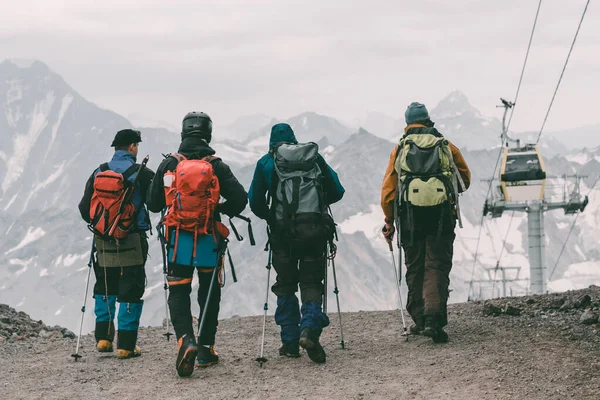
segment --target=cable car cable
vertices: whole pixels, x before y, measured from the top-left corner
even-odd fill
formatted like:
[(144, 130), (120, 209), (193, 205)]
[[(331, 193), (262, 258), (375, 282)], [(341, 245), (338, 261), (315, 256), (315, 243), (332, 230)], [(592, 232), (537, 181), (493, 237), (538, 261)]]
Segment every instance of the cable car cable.
[(520, 91), (522, 82), (530, 51), (535, 30), (536, 30), (537, 22), (541, 6), (543, 0), (540, 0), (537, 9), (532, 29), (527, 49), (517, 89), (513, 102), (513, 105), (506, 128), (507, 133), (512, 120), (515, 106), (516, 106)]
[(560, 75), (550, 103), (544, 119), (540, 130), (537, 139), (536, 144), (539, 143), (542, 134), (551, 110), (556, 96), (561, 83), (568, 64), (570, 59), (571, 54), (574, 48), (582, 23), (586, 15), (590, 0), (587, 0), (585, 7), (580, 20), (574, 37), (569, 51), (564, 65)]
[[(552, 271), (548, 277), (548, 281), (550, 281), (557, 267), (565, 249), (568, 241), (573, 231), (576, 224), (578, 218), (581, 213), (579, 211), (575, 217), (567, 236), (564, 242), (558, 257), (556, 261)], [(591, 187), (588, 192), (587, 197), (589, 197), (589, 196), (596, 185), (600, 179), (600, 174), (596, 179)]]

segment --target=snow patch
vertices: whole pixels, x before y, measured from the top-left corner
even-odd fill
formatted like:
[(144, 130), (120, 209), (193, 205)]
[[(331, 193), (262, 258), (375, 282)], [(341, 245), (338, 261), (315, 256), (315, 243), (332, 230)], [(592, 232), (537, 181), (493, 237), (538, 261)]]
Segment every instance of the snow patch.
[(42, 268), (44, 269), (41, 269), (39, 276), (41, 277), (45, 277), (49, 275), (48, 269), (46, 268)]
[(6, 235), (8, 235), (14, 225), (16, 221), (14, 221), (14, 223), (13, 221), (7, 230), (5, 234)]
[(61, 106), (58, 115), (58, 117), (52, 128), (52, 133), (51, 140), (48, 147), (44, 160), (46, 159), (55, 140), (57, 136), (58, 130), (61, 124), (63, 119), (66, 112), (70, 106), (73, 100), (73, 95), (67, 94), (62, 100)]
[(7, 255), (22, 248), (23, 248), (33, 242), (38, 240), (43, 237), (47, 233), (43, 229), (38, 227), (34, 229), (30, 227), (27, 232), (25, 236), (19, 244), (15, 247), (4, 253)]
[(26, 260), (18, 259), (11, 259), (9, 260), (9, 264), (14, 265), (20, 265), (23, 267), (12, 274), (16, 278), (17, 278), (22, 274), (27, 271), (29, 265), (33, 260), (33, 258), (31, 258)]
[(575, 163), (582, 165), (584, 165), (590, 162), (591, 158), (589, 154), (584, 152), (581, 153), (571, 154), (565, 157), (567, 161)]
[(62, 312), (64, 308), (64, 305), (60, 307), (54, 314), (56, 316), (60, 315)]
[[(66, 255), (62, 261), (62, 265), (66, 267), (68, 267), (72, 265), (77, 261), (83, 259), (84, 259), (89, 256), (89, 253), (84, 253), (82, 254), (70, 254)], [(61, 258), (59, 255), (59, 259)]]
[(7, 211), (12, 205), (15, 201), (18, 196), (18, 193), (14, 195), (4, 208), (3, 211)]
[(35, 105), (34, 110), (31, 116), (29, 130), (26, 134), (22, 135), (17, 134), (13, 136), (13, 145), (14, 151), (7, 163), (7, 170), (5, 178), (2, 184), (2, 189), (5, 193), (15, 181), (16, 182), (23, 172), (30, 155), (32, 147), (34, 146), (42, 132), (48, 124), (48, 117), (55, 100), (54, 91), (47, 94), (45, 99)]

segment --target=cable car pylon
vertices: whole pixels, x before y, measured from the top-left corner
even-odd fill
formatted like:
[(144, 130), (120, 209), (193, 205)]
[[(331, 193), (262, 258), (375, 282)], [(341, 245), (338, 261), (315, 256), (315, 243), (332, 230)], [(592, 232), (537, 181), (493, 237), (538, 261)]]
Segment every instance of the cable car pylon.
[[(583, 212), (588, 203), (588, 198), (580, 194), (579, 187), (581, 176), (577, 175), (547, 176), (541, 153), (537, 144), (529, 144), (521, 145), (520, 140), (509, 136), (505, 122), (507, 113), (514, 104), (501, 99), (504, 110), (502, 140), (506, 145), (502, 155), (501, 166), (498, 179), (499, 184), (496, 192), (492, 191), (485, 200), (483, 212), (484, 216), (489, 215), (493, 218), (501, 217), (505, 211), (526, 212), (528, 220), (528, 251), (530, 274), (530, 293), (537, 294), (546, 293), (548, 276), (545, 260), (544, 212), (562, 208), (567, 215)], [(563, 193), (559, 200), (550, 199), (546, 194), (546, 178), (564, 179)], [(569, 190), (566, 183), (569, 179), (573, 179), (573, 190), (568, 194)], [(509, 147), (509, 142), (516, 143), (514, 147)]]

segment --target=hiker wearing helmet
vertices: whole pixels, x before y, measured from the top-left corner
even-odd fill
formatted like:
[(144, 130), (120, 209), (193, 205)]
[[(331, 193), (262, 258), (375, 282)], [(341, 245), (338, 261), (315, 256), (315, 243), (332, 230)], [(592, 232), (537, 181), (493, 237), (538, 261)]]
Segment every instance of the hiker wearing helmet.
[(447, 324), (447, 303), (449, 295), (449, 276), (452, 266), (453, 247), (456, 221), (460, 221), (460, 210), (458, 204), (458, 193), (465, 191), (470, 185), (470, 171), (459, 149), (442, 136), (431, 120), (425, 105), (415, 102), (409, 105), (405, 113), (406, 126), (404, 135), (397, 146), (392, 150), (382, 186), (381, 204), (385, 217), (383, 236), (390, 246), (397, 228), (399, 235), (398, 240), (405, 252), (406, 278), (409, 291), (407, 309), (415, 324), (409, 329), (412, 334), (422, 334), (431, 338), (436, 343), (446, 343), (449, 337), (443, 329)]
[[(145, 206), (147, 190), (154, 175), (153, 171), (145, 167), (145, 162), (141, 165), (136, 163), (139, 145), (142, 140), (140, 131), (125, 129), (117, 133), (111, 145), (115, 150), (112, 160), (97, 167), (86, 183), (84, 194), (79, 204), (79, 209), (82, 217), (94, 233), (94, 242), (96, 257), (93, 264), (96, 280), (94, 287), (95, 311), (96, 320), (95, 333), (98, 352), (113, 352), (114, 331), (114, 317), (118, 319), (118, 358), (123, 359), (140, 356), (141, 351), (136, 345), (146, 281), (145, 266), (148, 250), (147, 232), (151, 227), (149, 216)], [(119, 301), (118, 315), (115, 307)]]
[[(333, 220), (327, 212), (327, 207), (343, 198), (344, 190), (337, 175), (318, 152), (318, 146), (314, 143), (299, 144), (289, 124), (281, 123), (272, 127), (268, 153), (258, 161), (249, 193), (250, 206), (253, 213), (268, 223), (270, 234), (269, 242), (272, 255), (272, 264), (277, 274), (276, 282), (271, 289), (277, 297), (276, 323), (281, 327), (282, 346), (279, 351), (280, 355), (290, 357), (300, 357), (299, 346), (305, 348), (311, 360), (317, 363), (325, 363), (326, 355), (319, 341), (322, 330), (330, 323), (327, 315), (322, 311), (323, 281), (326, 268), (325, 252), (328, 241), (332, 240), (335, 227)], [(300, 286), (301, 308), (295, 295)]]
[[(164, 212), (160, 235), (167, 252), (168, 264), (166, 268), (169, 291), (168, 303), (172, 322), (178, 342), (176, 369), (180, 376), (190, 376), (195, 367), (206, 367), (216, 364), (219, 359), (214, 348), (221, 294), (220, 276), (223, 266), (223, 258), (229, 232), (220, 221), (220, 213), (233, 217), (242, 212), (247, 205), (247, 193), (226, 164), (215, 155), (215, 151), (209, 145), (212, 138), (212, 119), (204, 112), (190, 112), (183, 118), (180, 146), (177, 153), (167, 156), (159, 166), (148, 193), (148, 208), (153, 212)], [(197, 269), (199, 279), (198, 300), (200, 311), (201, 328), (197, 340), (194, 335), (190, 299), (193, 274)], [(219, 204), (221, 195), (226, 201)]]

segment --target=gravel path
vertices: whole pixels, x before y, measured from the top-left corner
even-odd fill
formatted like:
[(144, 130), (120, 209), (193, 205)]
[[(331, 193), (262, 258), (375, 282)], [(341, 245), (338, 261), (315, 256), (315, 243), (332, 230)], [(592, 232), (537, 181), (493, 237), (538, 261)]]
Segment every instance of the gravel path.
[[(260, 343), (262, 317), (236, 318), (222, 321), (217, 339), (222, 363), (206, 370), (197, 370), (190, 379), (178, 378), (174, 369), (176, 342), (166, 342), (161, 328), (146, 328), (141, 331), (140, 344), (144, 353), (141, 358), (123, 361), (96, 353), (92, 335), (83, 338), (83, 359), (76, 364), (70, 357), (76, 341), (68, 338), (33, 338), (0, 342), (0, 399), (236, 399), (571, 399), (600, 399), (600, 337), (596, 326), (579, 324), (579, 317), (583, 311), (574, 309), (558, 311), (557, 295), (497, 301), (493, 303), (502, 308), (509, 301), (521, 309), (521, 316), (485, 316), (483, 303), (462, 304), (450, 306), (450, 344), (434, 345), (428, 338), (411, 336), (407, 342), (402, 338), (398, 312), (364, 312), (343, 314), (346, 350), (339, 348), (337, 316), (331, 315), (332, 323), (321, 338), (329, 356), (326, 365), (314, 365), (305, 354), (300, 359), (284, 359), (278, 356), (278, 330), (272, 319), (268, 320), (266, 351), (267, 362), (261, 370), (255, 362)], [(600, 299), (600, 288), (587, 289), (594, 299)], [(582, 292), (573, 292), (567, 296), (567, 302), (580, 296)]]

